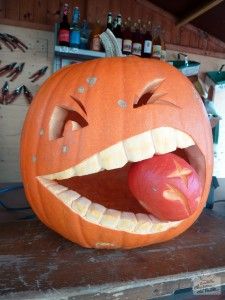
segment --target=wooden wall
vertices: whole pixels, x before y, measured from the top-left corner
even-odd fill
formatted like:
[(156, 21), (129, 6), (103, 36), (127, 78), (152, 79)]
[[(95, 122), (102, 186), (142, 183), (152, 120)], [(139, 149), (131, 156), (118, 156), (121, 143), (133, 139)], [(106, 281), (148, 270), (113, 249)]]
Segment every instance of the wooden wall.
[[(102, 25), (105, 26), (107, 12), (110, 11), (114, 14), (121, 13), (123, 18), (131, 17), (134, 22), (140, 17), (145, 22), (150, 19), (154, 25), (161, 25), (161, 27), (165, 29), (165, 40), (167, 44), (167, 48), (171, 49), (224, 58), (225, 56), (225, 43), (211, 36), (191, 25), (186, 25), (177, 30), (175, 24), (175, 18), (146, 0), (68, 0), (70, 7), (79, 6), (81, 11), (81, 18), (87, 18), (92, 23), (99, 19)], [(59, 0), (0, 0), (0, 24), (19, 25), (32, 28), (48, 30), (53, 30), (53, 24), (59, 20), (60, 9), (65, 1)]]
[(62, 7), (65, 2), (69, 4), (71, 8), (75, 6), (79, 6), (81, 10), (81, 18), (85, 17), (83, 15), (85, 8), (85, 0), (69, 0), (65, 1), (59, 0), (0, 0), (0, 23), (8, 23), (8, 25), (12, 25), (12, 23), (20, 25), (20, 24), (25, 27), (29, 27), (33, 28), (40, 29), (52, 30), (54, 23), (59, 21), (60, 11)]

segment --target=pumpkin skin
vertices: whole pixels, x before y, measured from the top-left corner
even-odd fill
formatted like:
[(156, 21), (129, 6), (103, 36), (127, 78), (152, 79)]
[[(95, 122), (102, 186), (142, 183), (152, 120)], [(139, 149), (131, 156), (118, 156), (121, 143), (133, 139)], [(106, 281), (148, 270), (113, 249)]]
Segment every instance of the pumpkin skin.
[[(192, 225), (201, 213), (207, 198), (211, 181), (213, 162), (211, 128), (202, 102), (189, 80), (173, 67), (164, 62), (134, 57), (125, 58), (108, 58), (95, 60), (63, 68), (51, 76), (40, 89), (35, 98), (26, 117), (21, 138), (21, 169), (26, 195), (32, 208), (43, 223), (66, 238), (85, 247), (102, 248), (123, 248), (128, 249), (166, 241), (179, 235)], [(198, 207), (191, 216), (181, 221), (178, 225), (161, 232), (142, 234), (109, 228), (89, 222), (61, 201), (40, 182), (39, 178), (51, 174), (62, 172), (80, 163), (113, 145), (132, 137), (157, 128), (173, 128), (186, 133), (194, 142), (198, 149), (198, 153), (191, 146), (188, 155), (195, 160), (192, 165), (200, 176), (203, 188)], [(64, 111), (78, 111), (81, 117), (80, 126), (68, 120), (63, 130), (58, 124), (57, 107), (60, 113)], [(146, 104), (146, 99), (140, 97), (150, 89), (153, 94), (153, 100)], [(143, 105), (136, 105), (140, 98)], [(157, 88), (148, 88), (155, 85)]]

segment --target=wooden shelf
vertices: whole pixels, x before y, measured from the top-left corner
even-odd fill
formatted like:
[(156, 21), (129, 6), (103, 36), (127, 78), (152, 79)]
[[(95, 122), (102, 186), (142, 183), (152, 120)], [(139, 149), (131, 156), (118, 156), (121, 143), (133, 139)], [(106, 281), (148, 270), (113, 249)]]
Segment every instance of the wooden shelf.
[(0, 249), (2, 260), (1, 267), (2, 275), (1, 279), (2, 291), (2, 299), (20, 299), (24, 298), (34, 299), (37, 295), (41, 298), (45, 299), (49, 297), (53, 299), (63, 298), (80, 299), (112, 299), (122, 291), (122, 299), (147, 299), (169, 295), (182, 288), (191, 289), (199, 283), (204, 285), (205, 282), (218, 283), (217, 287), (221, 295), (220, 299), (224, 299), (224, 291), (222, 287), (225, 282), (225, 236), (224, 231), (225, 219), (213, 211), (205, 209), (196, 223), (183, 234), (176, 238), (167, 242), (133, 250), (104, 250), (86, 249), (66, 240), (46, 227), (37, 220), (5, 223), (1, 225)]

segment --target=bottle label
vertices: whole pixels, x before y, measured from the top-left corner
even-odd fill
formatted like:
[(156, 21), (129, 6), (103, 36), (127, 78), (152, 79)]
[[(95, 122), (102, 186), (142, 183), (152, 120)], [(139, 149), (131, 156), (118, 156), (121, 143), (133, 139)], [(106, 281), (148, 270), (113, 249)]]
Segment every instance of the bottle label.
[(153, 49), (152, 54), (153, 57), (160, 58), (161, 56), (161, 45), (153, 45)]
[(141, 56), (142, 48), (142, 44), (140, 43), (133, 43), (132, 52), (132, 54), (136, 55)]
[(166, 61), (166, 50), (161, 50), (161, 60)]
[(78, 24), (80, 19), (80, 12), (78, 8), (75, 8), (73, 14), (72, 23)]
[(78, 29), (77, 31), (75, 30), (73, 31), (71, 31), (70, 36), (70, 42), (71, 46), (79, 46), (80, 42), (80, 32)]
[(60, 29), (59, 32), (58, 41), (61, 42), (69, 42), (69, 30), (64, 29)]
[(96, 51), (100, 51), (101, 47), (101, 45), (99, 35), (95, 35), (93, 38), (92, 43), (92, 50)]
[(63, 13), (64, 15), (68, 15), (68, 11), (69, 7), (68, 9), (68, 4), (65, 4), (63, 9)]
[(108, 23), (110, 23), (111, 25), (112, 21), (112, 16), (110, 14), (108, 17)]
[(120, 50), (122, 50), (122, 39), (120, 38), (116, 38), (118, 45)]
[(145, 40), (144, 43), (144, 53), (149, 54), (153, 53), (152, 52), (152, 41), (150, 40)]
[(126, 39), (124, 39), (123, 44), (123, 52), (126, 52), (131, 53), (132, 49), (132, 40)]

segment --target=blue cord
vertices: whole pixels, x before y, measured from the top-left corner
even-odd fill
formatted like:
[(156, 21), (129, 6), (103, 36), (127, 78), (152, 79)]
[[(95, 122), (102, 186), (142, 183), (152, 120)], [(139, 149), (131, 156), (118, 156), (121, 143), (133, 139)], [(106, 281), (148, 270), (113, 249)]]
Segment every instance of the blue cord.
[(19, 218), (16, 220), (27, 220), (34, 219), (36, 217), (35, 214), (30, 214), (32, 215), (28, 215), (24, 217)]
[[(23, 185), (21, 184), (17, 184), (17, 185), (5, 187), (5, 188), (0, 189), (0, 194), (4, 194), (4, 193), (19, 189), (23, 188)], [(0, 205), (6, 209), (6, 210), (13, 211), (19, 211), (28, 209), (32, 209), (29, 207), (14, 207), (12, 208), (7, 206), (1, 201), (0, 200)]]
[(32, 209), (29, 207), (10, 207), (6, 206), (0, 199), (0, 205), (7, 210), (12, 211), (19, 211), (28, 209)]
[(0, 194), (1, 194), (14, 190), (18, 189), (23, 188), (23, 185), (21, 184), (17, 184), (19, 185), (10, 186), (3, 188), (0, 189)]

